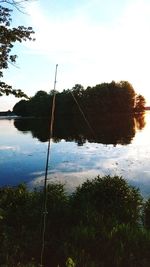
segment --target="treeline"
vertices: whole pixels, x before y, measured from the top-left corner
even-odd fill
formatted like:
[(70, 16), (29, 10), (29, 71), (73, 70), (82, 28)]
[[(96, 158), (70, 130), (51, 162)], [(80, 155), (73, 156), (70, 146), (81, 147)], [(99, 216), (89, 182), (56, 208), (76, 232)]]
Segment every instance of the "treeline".
[[(87, 87), (85, 90), (82, 85), (77, 84), (71, 89), (63, 90), (63, 92), (56, 92), (56, 115), (66, 115), (72, 116), (80, 113), (79, 106), (83, 110), (85, 114), (89, 114), (112, 113), (124, 113), (143, 112), (145, 109), (145, 98), (141, 95), (137, 95), (134, 90), (132, 86), (129, 82), (125, 81), (117, 82), (112, 81), (111, 83), (105, 83), (99, 84), (93, 87)], [(26, 116), (45, 117), (49, 116), (53, 98), (54, 90), (52, 90), (49, 94), (43, 91), (39, 91), (29, 100), (21, 100), (14, 106), (13, 111), (16, 115), (22, 116)]]
[[(86, 181), (71, 195), (67, 195), (62, 184), (49, 184), (47, 190), (47, 213), (45, 241), (44, 266), (63, 267), (67, 266), (86, 267), (150, 267), (150, 199), (144, 202), (139, 192), (140, 191), (129, 185), (122, 177), (114, 176), (115, 177), (106, 176), (104, 177), (98, 177), (90, 181)], [(27, 189), (23, 184), (13, 188), (10, 187), (0, 188), (0, 258), (1, 266), (13, 267), (28, 266), (40, 266), (40, 259), (41, 249), (43, 205), (43, 189), (37, 189), (32, 191)], [(69, 257), (73, 261), (66, 261)]]

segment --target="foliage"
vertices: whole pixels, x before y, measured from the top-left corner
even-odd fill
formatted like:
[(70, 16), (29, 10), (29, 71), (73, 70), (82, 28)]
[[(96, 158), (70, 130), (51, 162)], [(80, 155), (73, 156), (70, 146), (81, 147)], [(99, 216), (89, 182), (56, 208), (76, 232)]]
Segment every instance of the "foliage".
[(75, 264), (71, 258), (68, 258), (66, 262), (66, 267), (75, 267)]
[(144, 97), (143, 96), (139, 94), (139, 95), (136, 96), (136, 104), (135, 111), (138, 112), (143, 112), (145, 110), (145, 106), (146, 102)]
[[(72, 195), (67, 195), (62, 184), (49, 184), (47, 188), (47, 211), (45, 251), (44, 257), (45, 261), (44, 266), (58, 266), (101, 267), (123, 267), (127, 266), (132, 267), (148, 267), (150, 263), (150, 257), (149, 253), (150, 245), (150, 231), (141, 224), (141, 211), (143, 210), (144, 216), (149, 206), (148, 201), (144, 209), (142, 207), (142, 199), (138, 190), (128, 185), (126, 181), (121, 177), (116, 176), (112, 177), (107, 176), (105, 177), (98, 177), (93, 180), (85, 182), (82, 186), (78, 187)], [(28, 267), (31, 266), (38, 267), (40, 261), (42, 220), (43, 192), (40, 188), (31, 191), (23, 184), (16, 187), (6, 187), (0, 189), (0, 252), (1, 266), (5, 266), (9, 267), (16, 266)]]
[(147, 228), (145, 229), (150, 229), (150, 199), (149, 199), (145, 202), (144, 207), (143, 214), (143, 218), (144, 226)]
[[(80, 114), (81, 116), (81, 109), (85, 115), (89, 120), (94, 114), (123, 113), (130, 114), (134, 112), (143, 112), (145, 109), (145, 100), (143, 96), (137, 96), (131, 84), (125, 81), (117, 83), (113, 81), (114, 82), (109, 83), (105, 83), (99, 84), (93, 87), (88, 87), (85, 90), (82, 85), (77, 84), (70, 90), (65, 90), (61, 93), (57, 92), (56, 101), (56, 116), (70, 116), (71, 118), (75, 117)], [(49, 116), (52, 103), (53, 93), (53, 89), (48, 95), (45, 91), (40, 91), (27, 102), (20, 102), (15, 105), (13, 110), (17, 115), (26, 116), (33, 116), (38, 117)]]
[[(3, 76), (3, 70), (8, 68), (9, 64), (9, 63), (14, 64), (16, 61), (17, 55), (11, 54), (11, 51), (14, 45), (14, 43), (19, 42), (21, 43), (22, 41), (33, 40), (31, 36), (34, 33), (32, 27), (27, 27), (23, 26), (13, 27), (11, 26), (12, 22), (11, 14), (13, 10), (6, 6), (9, 4), (13, 7), (19, 8), (20, 1), (13, 1), (9, 0), (7, 1), (0, 1), (0, 78), (4, 77)], [(16, 90), (13, 89), (12, 86), (8, 85), (4, 82), (0, 80), (0, 95), (1, 97), (4, 93), (5, 94), (7, 95), (12, 94), (18, 97), (23, 97), (27, 98), (26, 94), (23, 93), (20, 89)]]
[(50, 115), (50, 107), (51, 101), (50, 97), (46, 92), (42, 91), (38, 91), (35, 95), (34, 97), (30, 98), (30, 100), (29, 101), (23, 100), (20, 101), (14, 106), (13, 111), (16, 115), (23, 116), (35, 116), (39, 117), (43, 116), (48, 116), (49, 113)]
[[(141, 207), (142, 201), (141, 197), (138, 190), (133, 187), (129, 186), (126, 182), (122, 177), (115, 176), (111, 178), (109, 175), (104, 177), (98, 177), (89, 182), (89, 180), (82, 184), (82, 186), (77, 188), (72, 200), (73, 202), (73, 209), (80, 205), (80, 210), (76, 211), (80, 213), (76, 215), (76, 219), (83, 217), (83, 221), (89, 222), (89, 220), (96, 220), (96, 223), (101, 224), (102, 223), (107, 224), (111, 226), (122, 223), (129, 224), (129, 223), (134, 224), (138, 223), (139, 219), (139, 211)], [(93, 219), (91, 215), (94, 211)], [(111, 217), (111, 223), (108, 221)]]
[[(1, 264), (4, 263), (11, 267), (20, 262), (25, 264), (32, 260), (36, 263), (39, 261), (41, 244), (41, 216), (42, 212), (43, 194), (42, 190), (28, 191), (25, 185), (19, 185), (18, 187), (12, 188), (7, 187), (0, 190), (0, 212), (1, 216), (0, 223), (0, 238), (1, 244), (3, 244), (0, 248), (0, 254)], [(64, 212), (63, 203), (65, 207), (67, 202), (67, 198), (64, 193), (63, 186), (58, 184), (56, 186), (52, 184), (48, 186), (47, 191), (48, 210), (49, 228), (49, 236), (53, 238), (48, 241), (50, 242), (49, 246), (51, 246), (51, 242), (55, 242), (54, 245), (54, 250), (57, 243), (56, 237), (58, 237), (58, 232), (60, 232), (62, 228), (58, 229), (57, 226), (57, 220), (63, 221), (63, 210)], [(51, 232), (53, 235), (51, 236)]]

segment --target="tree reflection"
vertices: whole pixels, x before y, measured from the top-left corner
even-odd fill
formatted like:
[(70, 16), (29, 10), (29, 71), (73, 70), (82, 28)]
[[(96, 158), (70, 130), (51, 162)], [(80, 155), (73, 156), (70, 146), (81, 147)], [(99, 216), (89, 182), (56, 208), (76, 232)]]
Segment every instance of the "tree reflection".
[(138, 113), (136, 114), (135, 115), (135, 121), (137, 130), (142, 130), (145, 126), (146, 125), (145, 118), (145, 113)]
[[(105, 144), (113, 144), (114, 146), (118, 144), (125, 145), (130, 144), (136, 133), (136, 130), (143, 129), (145, 125), (145, 119), (144, 114), (133, 115), (131, 114), (108, 114), (104, 116), (91, 114), (87, 118), (92, 130), (88, 126), (84, 119), (80, 116), (59, 116), (59, 120), (56, 115), (54, 124), (53, 139), (54, 142), (58, 142), (63, 139), (66, 141), (75, 141), (78, 145), (82, 146), (86, 141)], [(49, 120), (45, 118), (43, 119), (17, 119), (14, 121), (14, 125), (18, 130), (24, 132), (22, 133), (31, 132), (33, 137), (34, 138), (38, 138), (39, 141), (44, 142), (48, 141), (49, 135)]]

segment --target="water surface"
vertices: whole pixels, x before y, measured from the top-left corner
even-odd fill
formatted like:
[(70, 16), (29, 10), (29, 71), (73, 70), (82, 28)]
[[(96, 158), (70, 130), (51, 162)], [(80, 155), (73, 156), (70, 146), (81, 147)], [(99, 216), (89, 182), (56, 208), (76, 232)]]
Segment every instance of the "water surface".
[[(71, 191), (77, 186), (87, 179), (91, 179), (98, 175), (120, 175), (129, 181), (129, 183), (140, 188), (142, 194), (146, 197), (150, 197), (150, 140), (149, 136), (150, 130), (150, 113), (146, 112), (145, 119), (143, 116), (135, 118), (128, 116), (121, 116), (117, 115), (106, 118), (103, 117), (99, 118), (92, 116), (89, 119), (93, 132), (89, 129), (83, 120), (72, 118), (61, 118), (60, 123), (55, 123), (54, 136), (51, 147), (51, 152), (49, 166), (48, 181), (57, 181), (65, 183), (66, 190)], [(45, 168), (48, 135), (49, 129), (47, 120), (43, 119), (0, 119), (0, 185), (15, 185), (24, 182), (31, 186), (43, 185), (44, 172)]]

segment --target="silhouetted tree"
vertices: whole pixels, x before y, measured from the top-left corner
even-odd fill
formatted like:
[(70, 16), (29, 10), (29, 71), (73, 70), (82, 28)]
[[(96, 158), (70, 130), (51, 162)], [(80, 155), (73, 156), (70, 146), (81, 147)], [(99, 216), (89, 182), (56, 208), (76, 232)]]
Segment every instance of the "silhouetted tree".
[[(117, 83), (113, 81), (110, 83), (106, 83), (98, 84), (93, 87), (88, 87), (85, 90), (81, 84), (77, 84), (70, 90), (64, 90), (60, 93), (56, 91), (56, 115), (58, 116), (65, 115), (73, 117), (71, 118), (81, 115), (81, 109), (89, 121), (90, 116), (96, 115), (116, 113), (132, 113), (143, 110), (144, 106), (145, 100), (143, 96), (137, 96), (131, 84), (126, 81), (122, 81)], [(35, 116), (49, 116), (49, 111), (51, 107), (54, 92), (53, 90), (48, 94), (43, 91), (37, 92), (29, 101), (28, 106), (29, 114)]]
[(24, 117), (25, 116), (29, 116), (28, 110), (27, 105), (28, 107), (28, 102), (26, 100), (22, 100), (15, 104), (14, 108), (13, 106), (13, 111), (16, 115)]
[(50, 114), (50, 107), (52, 103), (52, 97), (47, 93), (41, 90), (36, 93), (34, 97), (31, 98), (28, 104), (28, 112), (30, 115), (31, 116), (41, 117), (42, 116), (49, 116)]
[(145, 111), (146, 100), (145, 99), (142, 95), (140, 95), (140, 94), (136, 96), (135, 103), (135, 111), (137, 112), (141, 112)]
[[(28, 27), (22, 26), (15, 27), (11, 26), (12, 22), (11, 14), (13, 10), (9, 8), (8, 4), (9, 5), (13, 8), (14, 7), (19, 8), (19, 4), (24, 1), (22, 1), (6, 0), (8, 1), (1, 0), (0, 3), (0, 78), (4, 77), (3, 76), (3, 70), (8, 68), (9, 63), (10, 63), (14, 64), (16, 61), (17, 55), (11, 54), (11, 51), (14, 45), (14, 43), (19, 42), (21, 43), (22, 41), (33, 40), (31, 36), (34, 33), (32, 27)], [(12, 94), (18, 97), (26, 97), (27, 99), (27, 95), (23, 93), (20, 89), (16, 90), (13, 89), (11, 85), (9, 85), (2, 81), (0, 81), (0, 95), (1, 97), (4, 93), (5, 94), (7, 95)]]

